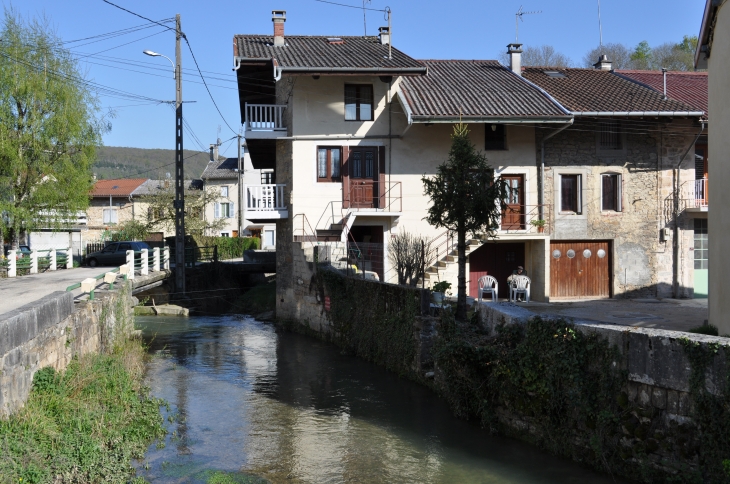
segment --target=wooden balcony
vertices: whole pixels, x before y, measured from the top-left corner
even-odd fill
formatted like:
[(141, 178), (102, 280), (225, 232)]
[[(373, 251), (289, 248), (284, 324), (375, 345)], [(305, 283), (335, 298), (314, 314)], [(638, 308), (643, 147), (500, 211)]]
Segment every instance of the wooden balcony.
[(244, 218), (250, 220), (269, 220), (284, 219), (288, 218), (288, 212), (284, 197), (285, 184), (244, 185), (244, 186)]
[(245, 126), (247, 139), (273, 139), (287, 135), (287, 129), (284, 117), (284, 111), (287, 105), (252, 104), (245, 103), (245, 113), (246, 119)]

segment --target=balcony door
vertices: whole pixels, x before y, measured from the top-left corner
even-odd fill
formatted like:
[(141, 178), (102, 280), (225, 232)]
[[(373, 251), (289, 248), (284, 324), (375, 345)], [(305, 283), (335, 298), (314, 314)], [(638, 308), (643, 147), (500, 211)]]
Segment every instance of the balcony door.
[(525, 230), (524, 181), (524, 175), (503, 175), (502, 178), (507, 184), (507, 197), (503, 206), (502, 218), (502, 222), (501, 226), (502, 230)]
[(384, 149), (380, 147), (350, 147), (347, 156), (343, 173), (343, 196), (345, 208), (380, 208), (381, 204), (382, 190), (384, 183)]

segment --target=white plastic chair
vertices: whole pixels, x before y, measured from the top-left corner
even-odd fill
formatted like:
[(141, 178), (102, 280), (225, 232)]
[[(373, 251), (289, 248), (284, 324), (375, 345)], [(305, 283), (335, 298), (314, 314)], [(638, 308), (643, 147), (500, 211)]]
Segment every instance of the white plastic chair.
[(487, 275), (481, 276), (478, 280), (478, 301), (481, 302), (483, 297), (483, 293), (491, 293), (492, 302), (497, 302), (498, 294), (498, 281), (492, 276)]
[(522, 275), (516, 275), (512, 280), (510, 284), (510, 301), (515, 301), (518, 294), (524, 294), (526, 299), (526, 303), (530, 301), (530, 285), (531, 281), (529, 277)]

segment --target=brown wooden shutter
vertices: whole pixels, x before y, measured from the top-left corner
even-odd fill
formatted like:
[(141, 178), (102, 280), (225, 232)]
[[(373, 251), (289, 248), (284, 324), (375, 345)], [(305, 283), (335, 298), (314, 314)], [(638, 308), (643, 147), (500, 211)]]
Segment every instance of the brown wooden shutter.
[(348, 146), (342, 146), (342, 158), (341, 160), (342, 164), (341, 168), (342, 184), (342, 194), (343, 208), (350, 208), (350, 198), (349, 194), (350, 190), (350, 168), (349, 157), (350, 151)]
[(386, 193), (388, 189), (386, 182), (386, 173), (385, 146), (380, 146), (378, 152), (378, 167), (379, 175), (377, 191), (379, 200), (378, 208), (386, 208), (386, 199), (387, 201)]

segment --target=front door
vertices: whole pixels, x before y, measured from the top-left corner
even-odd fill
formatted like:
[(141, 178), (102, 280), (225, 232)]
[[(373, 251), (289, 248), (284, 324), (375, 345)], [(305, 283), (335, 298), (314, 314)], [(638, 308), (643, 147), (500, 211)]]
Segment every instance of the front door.
[(350, 149), (347, 163), (347, 167), (349, 178), (349, 206), (353, 208), (378, 208), (380, 195), (379, 192), (379, 178), (380, 174), (377, 147), (358, 147)]
[(610, 274), (611, 260), (610, 243), (603, 241), (563, 241), (559, 242), (551, 242), (551, 270), (551, 298), (579, 298), (590, 297), (595, 298), (610, 297), (611, 278)]
[(503, 207), (502, 220), (502, 230), (525, 230), (524, 201), (524, 175), (503, 175), (502, 178), (507, 184), (508, 195)]

